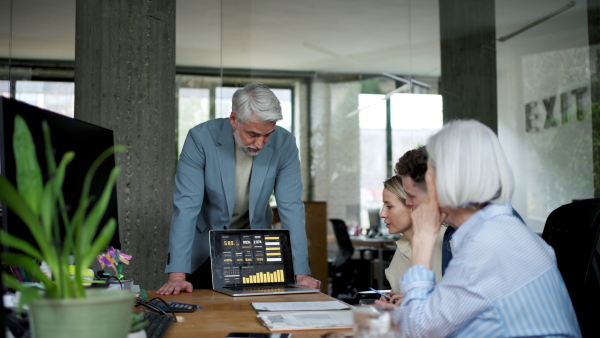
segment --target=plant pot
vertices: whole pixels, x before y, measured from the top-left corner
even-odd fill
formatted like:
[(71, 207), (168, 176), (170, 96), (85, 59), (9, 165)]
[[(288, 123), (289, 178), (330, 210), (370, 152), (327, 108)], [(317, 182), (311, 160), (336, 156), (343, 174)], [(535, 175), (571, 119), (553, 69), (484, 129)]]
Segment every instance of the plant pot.
[(133, 279), (124, 279), (120, 280), (114, 279), (109, 279), (107, 283), (108, 283), (108, 287), (109, 289), (124, 290), (131, 291), (133, 283)]
[(39, 299), (34, 301), (29, 305), (30, 313), (30, 324), (33, 338), (60, 338), (83, 337), (89, 338), (100, 337), (105, 338), (109, 337), (113, 338), (127, 337), (130, 327), (132, 308), (135, 295), (128, 291), (92, 289), (86, 292), (87, 298), (71, 299)]
[(129, 333), (127, 337), (128, 338), (147, 338), (147, 335), (145, 330), (140, 330), (138, 331)]

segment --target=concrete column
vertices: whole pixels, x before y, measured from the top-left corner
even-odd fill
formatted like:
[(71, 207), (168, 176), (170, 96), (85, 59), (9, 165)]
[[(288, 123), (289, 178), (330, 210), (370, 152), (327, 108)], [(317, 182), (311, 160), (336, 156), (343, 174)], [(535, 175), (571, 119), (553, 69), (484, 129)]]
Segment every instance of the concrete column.
[(441, 52), (441, 70), (440, 92), (443, 96), (444, 114), (444, 123), (458, 119), (475, 119), (485, 124), (497, 132), (497, 101), (495, 31), (495, 7), (494, 0), (439, 0)]
[(593, 155), (594, 189), (594, 198), (600, 198), (600, 0), (588, 0), (588, 30), (590, 50), (591, 104), (592, 102), (592, 133)]
[(119, 227), (122, 251), (133, 256), (130, 266), (125, 266), (123, 273), (145, 289), (157, 289), (167, 280), (164, 273), (172, 208), (172, 196), (173, 180), (176, 162), (176, 122), (177, 118), (175, 90), (175, 1), (91, 0), (76, 0), (75, 117), (113, 130), (115, 134), (115, 143), (127, 146), (127, 152), (116, 155), (116, 163), (122, 170), (117, 186), (119, 210)]

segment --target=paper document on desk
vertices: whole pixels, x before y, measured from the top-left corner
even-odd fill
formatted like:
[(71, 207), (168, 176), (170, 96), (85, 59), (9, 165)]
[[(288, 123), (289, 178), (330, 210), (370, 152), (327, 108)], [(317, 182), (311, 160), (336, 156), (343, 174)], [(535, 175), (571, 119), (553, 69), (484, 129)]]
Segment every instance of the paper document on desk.
[(257, 316), (270, 331), (306, 330), (319, 329), (352, 328), (353, 322), (353, 318), (352, 311), (345, 311), (333, 310), (331, 311), (294, 311), (272, 312), (262, 312)]
[(297, 301), (299, 302), (254, 302), (250, 304), (257, 312), (262, 311), (307, 311), (340, 310), (350, 310), (352, 307), (339, 301), (309, 301), (303, 302)]

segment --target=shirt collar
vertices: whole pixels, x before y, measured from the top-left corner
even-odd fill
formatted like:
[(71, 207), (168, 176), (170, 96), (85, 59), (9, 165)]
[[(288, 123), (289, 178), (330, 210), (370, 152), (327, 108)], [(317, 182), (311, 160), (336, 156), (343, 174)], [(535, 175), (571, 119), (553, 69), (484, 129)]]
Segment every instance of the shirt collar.
[(401, 253), (405, 255), (406, 257), (411, 258), (412, 249), (411, 251), (411, 249), (409, 240), (404, 236), (402, 236), (398, 241), (397, 239), (396, 243)]
[(503, 205), (493, 204), (489, 204), (474, 214), (456, 230), (452, 236), (452, 251), (454, 252), (459, 251), (466, 238), (475, 236), (480, 231), (482, 223), (498, 215), (505, 214), (512, 215), (512, 208), (509, 204)]

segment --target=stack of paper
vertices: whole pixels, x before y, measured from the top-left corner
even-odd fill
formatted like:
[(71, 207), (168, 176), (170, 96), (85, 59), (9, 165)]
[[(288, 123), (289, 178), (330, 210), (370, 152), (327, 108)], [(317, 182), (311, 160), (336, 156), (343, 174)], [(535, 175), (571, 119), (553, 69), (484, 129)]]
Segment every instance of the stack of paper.
[(353, 320), (352, 315), (351, 306), (337, 301), (318, 301), (316, 302), (259, 302), (251, 303), (251, 305), (258, 313), (258, 317), (270, 331), (306, 330), (315, 329), (323, 329), (352, 328)]

